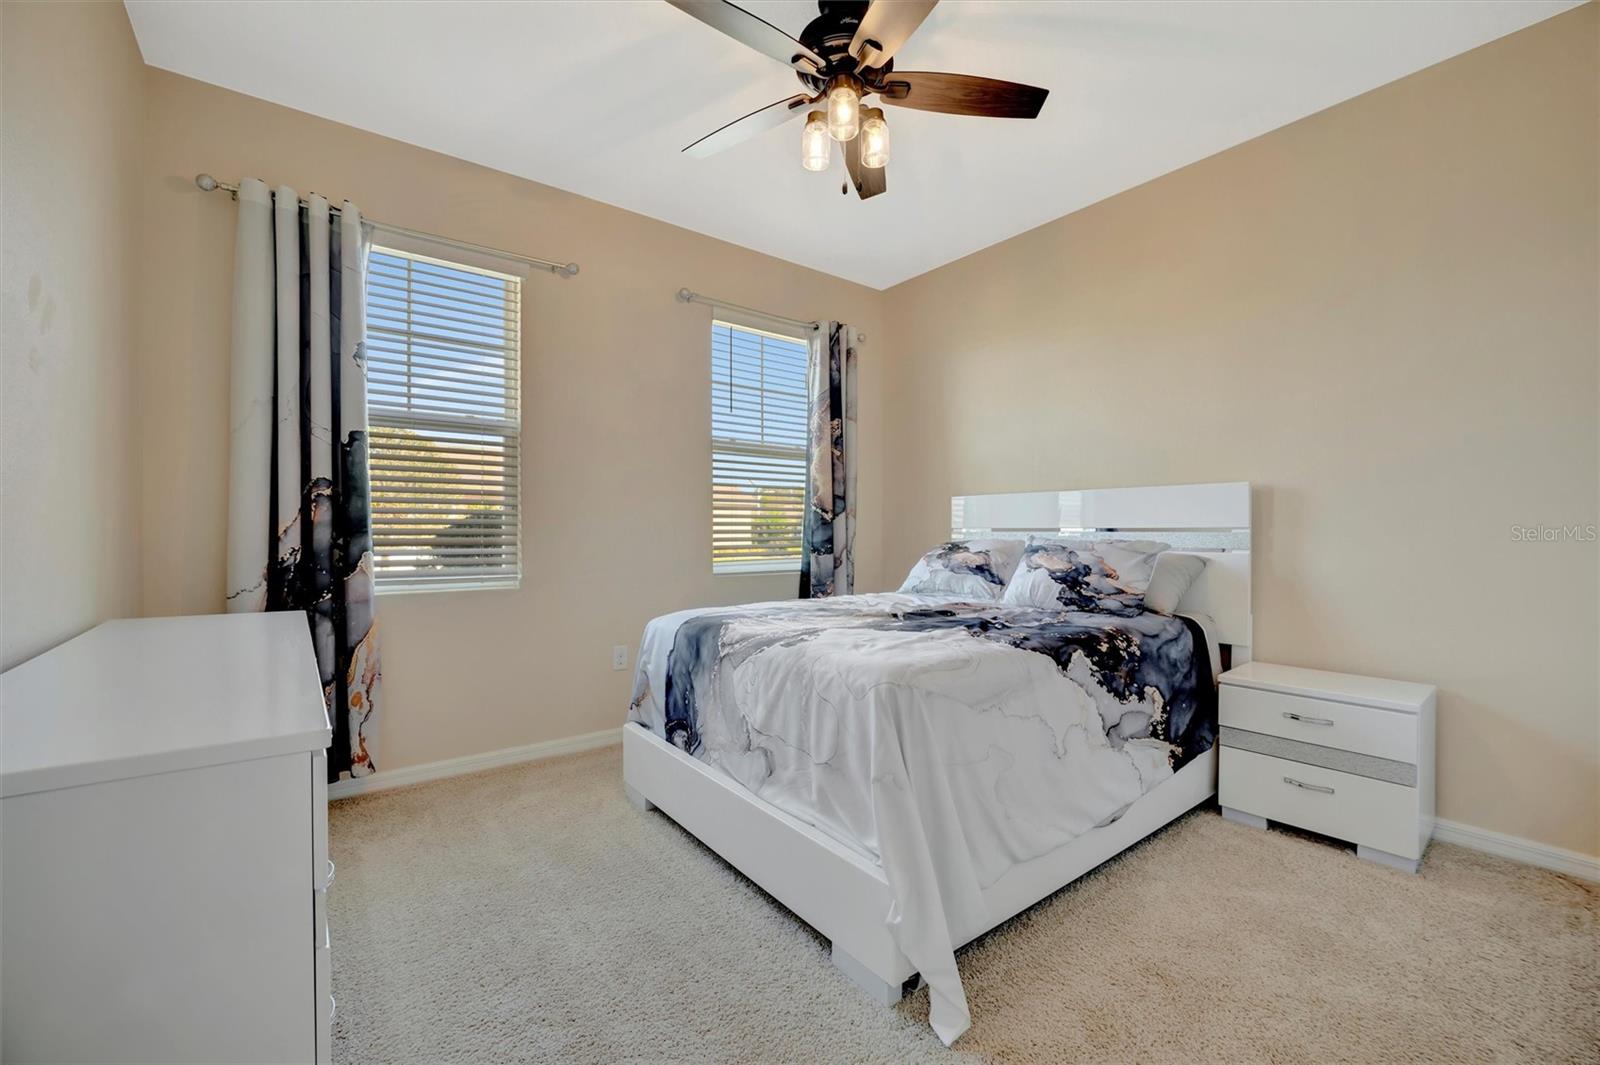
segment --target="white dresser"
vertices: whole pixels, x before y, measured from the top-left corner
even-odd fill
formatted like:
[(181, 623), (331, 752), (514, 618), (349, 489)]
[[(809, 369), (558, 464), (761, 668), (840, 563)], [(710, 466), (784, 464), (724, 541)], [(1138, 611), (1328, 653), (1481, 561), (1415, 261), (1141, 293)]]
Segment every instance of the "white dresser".
[(330, 735), (305, 615), (298, 612), (108, 622), (0, 676), (0, 1056), (7, 1062), (323, 1062), (328, 1061), (332, 999), (325, 902), (328, 879), (325, 751)]
[(1415, 873), (1432, 833), (1434, 816), (1434, 743), (1436, 692), (1433, 686), (1251, 662), (1220, 676), (1220, 736), (1219, 799), (1225, 818), (1261, 827), (1275, 820), (1355, 843), (1359, 856)]

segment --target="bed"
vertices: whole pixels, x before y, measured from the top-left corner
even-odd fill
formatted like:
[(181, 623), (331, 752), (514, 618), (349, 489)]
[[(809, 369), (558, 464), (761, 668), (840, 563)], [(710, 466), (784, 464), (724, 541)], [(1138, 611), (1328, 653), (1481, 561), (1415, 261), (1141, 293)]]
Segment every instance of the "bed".
[(1174, 611), (1046, 609), (950, 592), (887, 593), (684, 611), (654, 619), (646, 627), (624, 741), (624, 783), (636, 806), (661, 809), (831, 941), (834, 964), (872, 996), (887, 1005), (920, 977), (930, 988), (930, 1025), (948, 1045), (971, 1024), (954, 951), (1206, 800), (1216, 789), (1216, 672), (1250, 657), (1250, 486), (1237, 483), (957, 497), (952, 500), (952, 541), (1044, 535), (1134, 541), (1147, 536), (1206, 563)]

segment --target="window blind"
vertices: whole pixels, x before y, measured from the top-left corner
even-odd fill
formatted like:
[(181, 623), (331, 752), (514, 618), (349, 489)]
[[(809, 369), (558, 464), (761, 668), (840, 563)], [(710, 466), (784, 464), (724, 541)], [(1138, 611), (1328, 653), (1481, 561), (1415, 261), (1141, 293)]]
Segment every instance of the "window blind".
[(367, 380), (373, 536), (377, 586), (380, 591), (516, 586), (520, 580), (519, 433), (520, 277), (438, 259), (396, 248), (375, 245), (370, 252), (367, 297)]
[(717, 319), (712, 324), (712, 556), (714, 573), (799, 571), (805, 498), (808, 401), (806, 390), (807, 343), (803, 337), (787, 336)]

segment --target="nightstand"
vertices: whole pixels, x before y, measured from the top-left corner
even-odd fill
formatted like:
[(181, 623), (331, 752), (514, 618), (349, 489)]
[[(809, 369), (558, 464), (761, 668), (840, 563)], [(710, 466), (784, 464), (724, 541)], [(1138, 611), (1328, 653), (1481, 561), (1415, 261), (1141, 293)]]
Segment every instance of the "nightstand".
[(1220, 743), (1219, 798), (1225, 818), (1262, 828), (1274, 820), (1354, 843), (1359, 857), (1415, 873), (1431, 836), (1434, 816), (1434, 747), (1436, 692), (1434, 686), (1252, 662), (1222, 674), (1219, 692)]

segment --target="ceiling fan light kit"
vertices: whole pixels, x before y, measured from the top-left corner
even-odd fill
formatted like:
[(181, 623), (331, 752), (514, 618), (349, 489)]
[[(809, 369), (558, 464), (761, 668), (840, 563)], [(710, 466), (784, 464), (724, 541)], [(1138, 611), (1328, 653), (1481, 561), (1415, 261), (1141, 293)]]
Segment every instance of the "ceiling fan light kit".
[[(937, 0), (818, 0), (820, 15), (806, 26), (797, 39), (727, 0), (666, 0), (696, 19), (793, 69), (807, 92), (771, 104), (724, 126), (683, 149), (685, 153), (706, 157), (806, 113), (801, 158), (806, 171), (826, 171), (831, 163), (831, 141), (840, 141), (850, 178), (861, 200), (886, 191), (886, 168), (890, 155), (888, 126), (881, 108), (862, 106), (866, 97), (874, 95), (892, 105), (949, 114), (1030, 119), (1037, 117), (1049, 90), (972, 75), (925, 72), (893, 73), (893, 56), (935, 7)], [(808, 110), (820, 102), (825, 110)]]

